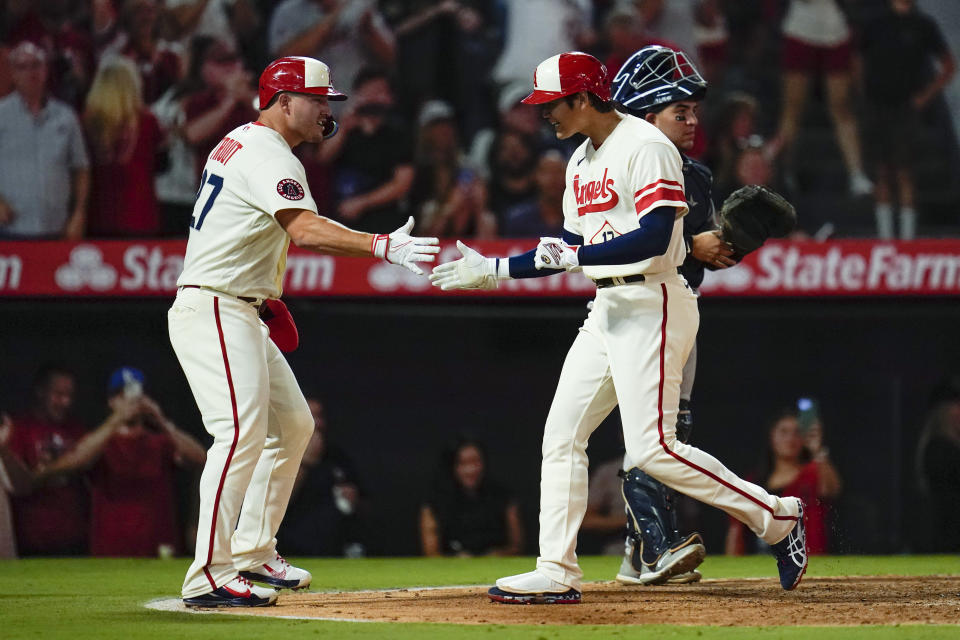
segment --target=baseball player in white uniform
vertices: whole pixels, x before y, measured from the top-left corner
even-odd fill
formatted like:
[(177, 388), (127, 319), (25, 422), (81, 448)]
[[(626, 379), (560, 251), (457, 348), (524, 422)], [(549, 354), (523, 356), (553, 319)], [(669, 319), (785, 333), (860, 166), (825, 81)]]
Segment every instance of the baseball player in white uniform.
[[(276, 534), (285, 512), (303, 453), (313, 431), (312, 415), (290, 367), (257, 313), (262, 302), (279, 299), (289, 243), (325, 254), (349, 256), (375, 256), (422, 273), (415, 262), (435, 260), (437, 239), (409, 237), (413, 219), (389, 236), (359, 233), (321, 216), (307, 184), (304, 169), (291, 150), (302, 142), (319, 142), (337, 131), (328, 101), (347, 99), (333, 87), (327, 65), (312, 58), (288, 57), (271, 62), (259, 79), (260, 119), (232, 130), (209, 154), (196, 201), (178, 294), (168, 314), (170, 338), (208, 430), (214, 438), (201, 479), (199, 519), (195, 558), (182, 587), (183, 602), (190, 607), (262, 606), (276, 603), (275, 588), (306, 588), (312, 579), (308, 571), (289, 565), (277, 551)], [(275, 589), (252, 585), (253, 580)]]
[[(586, 451), (589, 435), (619, 403), (627, 456), (648, 475), (679, 491), (721, 509), (747, 524), (760, 538), (773, 545), (784, 589), (797, 586), (807, 566), (802, 504), (797, 498), (780, 498), (736, 476), (711, 455), (676, 440), (675, 431), (683, 366), (693, 345), (699, 320), (696, 298), (677, 270), (685, 256), (682, 219), (687, 211), (681, 157), (674, 144), (650, 122), (614, 111), (606, 67), (590, 55), (573, 51), (551, 57), (536, 67), (533, 91), (523, 102), (542, 105), (543, 114), (561, 140), (582, 132), (587, 138), (569, 160), (564, 199), (564, 238), (541, 238), (536, 250), (506, 259), (487, 258), (459, 242), (463, 258), (434, 268), (430, 281), (444, 289), (494, 288), (501, 279), (530, 277), (580, 269), (598, 285), (595, 301), (568, 354), (546, 422), (542, 451), (539, 557), (535, 571), (499, 579), (488, 595), (495, 602), (567, 604), (580, 602), (582, 575), (574, 549), (587, 503), (588, 463)], [(677, 572), (689, 570), (702, 559), (702, 545), (691, 545), (691, 551), (678, 562)]]

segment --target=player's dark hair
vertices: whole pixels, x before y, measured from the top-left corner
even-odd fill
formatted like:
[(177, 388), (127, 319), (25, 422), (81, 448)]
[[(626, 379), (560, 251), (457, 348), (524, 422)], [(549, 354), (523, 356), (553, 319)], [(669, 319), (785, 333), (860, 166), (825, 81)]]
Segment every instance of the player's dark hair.
[[(591, 92), (584, 92), (588, 95), (589, 104), (597, 111), (601, 113), (607, 113), (613, 111), (615, 106), (613, 102), (601, 100), (601, 99)], [(563, 97), (571, 108), (578, 94), (573, 94)]]
[(266, 106), (259, 110), (264, 111), (272, 107), (283, 93), (289, 93), (282, 91), (277, 91), (271, 98), (268, 102)]
[(614, 108), (618, 111), (622, 113), (644, 119), (647, 114), (658, 114), (674, 103), (671, 102), (659, 104), (646, 109), (632, 109), (624, 106), (617, 102), (613, 102)]
[(643, 114), (645, 116), (648, 114), (658, 114), (665, 110), (674, 103), (670, 102), (652, 106), (644, 111)]

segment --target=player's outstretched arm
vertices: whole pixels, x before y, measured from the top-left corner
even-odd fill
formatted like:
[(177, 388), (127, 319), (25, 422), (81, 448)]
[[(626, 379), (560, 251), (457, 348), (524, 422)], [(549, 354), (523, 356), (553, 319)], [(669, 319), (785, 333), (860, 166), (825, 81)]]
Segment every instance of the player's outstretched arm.
[(413, 226), (413, 217), (391, 234), (370, 234), (356, 231), (330, 219), (320, 216), (309, 210), (288, 209), (276, 212), (276, 219), (287, 232), (296, 246), (328, 255), (361, 257), (372, 256), (382, 258), (391, 263), (402, 265), (418, 275), (423, 273), (416, 262), (433, 262), (439, 250), (437, 238), (416, 237), (408, 235)]
[[(675, 217), (675, 209), (671, 206), (661, 206), (651, 211), (640, 219), (638, 228), (614, 239), (594, 245), (573, 244), (567, 236), (563, 239), (543, 237), (534, 253), (534, 267), (548, 272), (560, 270), (579, 271), (583, 265), (609, 265), (628, 264), (663, 254), (668, 250)], [(511, 271), (514, 263), (511, 259)]]
[(414, 225), (414, 220), (411, 215), (405, 224), (392, 233), (375, 235), (371, 239), (371, 251), (374, 256), (382, 258), (390, 263), (402, 265), (417, 275), (423, 275), (423, 271), (417, 266), (416, 262), (433, 262), (436, 258), (435, 254), (439, 253), (438, 238), (434, 237), (415, 237), (408, 235)]
[[(443, 290), (464, 289), (496, 289), (500, 280), (519, 278), (518, 279), (547, 276), (559, 271), (543, 268), (543, 263), (537, 259), (543, 251), (544, 241), (556, 241), (569, 249), (583, 243), (583, 238), (564, 229), (564, 240), (553, 238), (543, 238), (537, 248), (528, 252), (507, 258), (488, 258), (458, 240), (457, 246), (463, 257), (457, 260), (440, 265), (434, 268), (430, 278), (432, 283)], [(569, 270), (577, 270), (576, 265), (572, 265)]]
[[(495, 289), (498, 285), (498, 264), (500, 260), (496, 258), (488, 258), (458, 240), (457, 247), (463, 256), (459, 259), (436, 266), (429, 276), (431, 283), (445, 291), (457, 289)], [(508, 272), (504, 277), (509, 277)]]

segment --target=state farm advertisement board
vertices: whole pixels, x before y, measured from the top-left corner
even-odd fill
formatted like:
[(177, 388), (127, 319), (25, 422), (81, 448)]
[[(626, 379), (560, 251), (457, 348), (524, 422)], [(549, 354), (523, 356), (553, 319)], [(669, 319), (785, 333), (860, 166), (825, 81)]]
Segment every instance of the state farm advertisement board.
[[(708, 273), (701, 289), (705, 296), (774, 296), (955, 296), (960, 294), (960, 239), (899, 242), (852, 240), (827, 242), (770, 242), (734, 268)], [(146, 240), (140, 241), (44, 242), (0, 242), (0, 297), (60, 297), (173, 296), (183, 266), (184, 240)], [(403, 268), (373, 259), (322, 256), (291, 247), (284, 282), (284, 295), (364, 297), (370, 296), (543, 297), (592, 297), (595, 285), (579, 273), (566, 273), (540, 278), (502, 282), (498, 290), (486, 292), (439, 292), (422, 276), (416, 276)], [(510, 256), (534, 248), (536, 239), (470, 243), (487, 256)], [(450, 261), (461, 256), (452, 242), (444, 242), (440, 262)]]

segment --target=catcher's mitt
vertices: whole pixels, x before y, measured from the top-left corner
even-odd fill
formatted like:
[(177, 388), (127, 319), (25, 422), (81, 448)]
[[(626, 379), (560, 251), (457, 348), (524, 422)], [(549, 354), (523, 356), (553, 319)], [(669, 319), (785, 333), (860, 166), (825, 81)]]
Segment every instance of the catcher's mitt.
[(784, 237), (796, 227), (797, 217), (795, 209), (785, 198), (768, 188), (758, 185), (747, 185), (736, 190), (723, 202), (719, 216), (720, 229), (724, 240), (732, 246), (734, 251), (733, 259), (739, 261), (746, 255), (760, 247), (768, 237)]

